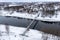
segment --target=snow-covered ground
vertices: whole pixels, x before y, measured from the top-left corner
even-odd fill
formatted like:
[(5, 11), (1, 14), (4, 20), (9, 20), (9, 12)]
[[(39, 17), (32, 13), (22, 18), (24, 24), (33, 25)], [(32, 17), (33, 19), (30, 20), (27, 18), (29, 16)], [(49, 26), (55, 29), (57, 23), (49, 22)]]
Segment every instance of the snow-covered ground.
[[(28, 18), (28, 19), (35, 19), (35, 18), (37, 16), (38, 13), (35, 14), (28, 14), (28, 13), (15, 12), (15, 11), (13, 13), (11, 13), (12, 11), (4, 11), (4, 10), (0, 11), (0, 16), (15, 16), (15, 17)], [(42, 20), (42, 21), (53, 21), (53, 22), (57, 22), (58, 21), (59, 22), (60, 21), (60, 12), (57, 12), (58, 15), (57, 15), (57, 18), (56, 15), (53, 16), (50, 18), (50, 17), (41, 17), (41, 14), (39, 15), (39, 17), (36, 18), (36, 20)], [(40, 12), (39, 12), (40, 13)]]
[(26, 36), (23, 36), (21, 35), (26, 29), (27, 28), (13, 26), (8, 25), (9, 29), (8, 28), (9, 32), (8, 34), (8, 31), (6, 29), (6, 25), (4, 25), (0, 24), (0, 40), (60, 40), (60, 37), (54, 36), (56, 35), (47, 34), (37, 30), (31, 29), (26, 33)]
[[(45, 33), (37, 30), (31, 29), (26, 33), (26, 36), (22, 36), (21, 34), (26, 30), (26, 28), (13, 26), (8, 25), (9, 29), (9, 30), (6, 29), (6, 25), (4, 25), (0, 24), (0, 40), (60, 40), (60, 37), (50, 34)], [(13, 16), (25, 18), (31, 19), (35, 19), (35, 18), (37, 15), (38, 14), (34, 14), (22, 13), (14, 12), (11, 14), (9, 14), (13, 11), (7, 11), (1, 10), (0, 12), (0, 16)], [(60, 19), (60, 14), (58, 12), (59, 16), (58, 14), (57, 19), (54, 15), (52, 18), (46, 17), (45, 18), (41, 17), (41, 13), (40, 16), (36, 18), (36, 20), (51, 21), (60, 21), (59, 17)], [(28, 36), (28, 37), (27, 38), (27, 36)]]

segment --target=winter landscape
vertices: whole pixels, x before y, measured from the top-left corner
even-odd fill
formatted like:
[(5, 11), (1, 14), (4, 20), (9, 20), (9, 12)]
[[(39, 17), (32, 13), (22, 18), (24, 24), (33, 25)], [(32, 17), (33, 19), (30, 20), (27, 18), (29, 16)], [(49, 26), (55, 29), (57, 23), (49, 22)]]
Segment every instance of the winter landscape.
[(60, 2), (0, 2), (0, 40), (60, 40)]

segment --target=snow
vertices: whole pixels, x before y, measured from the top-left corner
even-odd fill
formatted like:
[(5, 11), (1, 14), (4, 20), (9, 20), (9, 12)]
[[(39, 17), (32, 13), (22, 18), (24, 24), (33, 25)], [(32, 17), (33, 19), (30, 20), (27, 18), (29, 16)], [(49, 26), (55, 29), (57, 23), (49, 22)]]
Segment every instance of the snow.
[[(9, 30), (6, 29), (6, 25), (2, 25), (2, 24), (0, 24), (0, 40), (60, 40), (60, 37), (57, 36), (56, 35), (48, 34), (43, 32), (42, 31), (34, 30), (34, 29), (31, 29), (25, 34), (25, 36), (20, 35), (27, 29), (22, 27), (11, 26), (11, 25), (8, 25), (9, 28)], [(0, 16), (12, 16), (12, 17), (15, 16), (15, 17), (27, 18), (27, 19), (35, 19), (35, 18), (37, 16), (38, 13), (35, 14), (21, 13), (21, 12), (16, 12), (16, 11), (14, 11), (13, 14), (12, 11), (5, 11), (5, 10), (0, 10)], [(36, 20), (41, 20), (41, 21), (54, 21), (54, 22), (57, 22), (58, 21), (59, 22), (60, 21), (60, 12), (57, 13), (58, 14), (57, 17), (55, 17), (56, 15), (53, 16), (52, 18), (46, 17), (43, 18), (43, 17), (41, 17), (41, 12), (39, 12), (40, 13), (39, 17), (36, 18)], [(54, 8), (57, 9), (58, 7)], [(12, 6), (12, 5), (9, 5), (9, 6)], [(16, 5), (13, 5), (13, 6), (16, 6)], [(11, 13), (12, 13), (12, 14)]]
[[(6, 25), (4, 25), (0, 24), (0, 40), (47, 40), (45, 39), (50, 40), (58, 40), (59, 39), (60, 40), (60, 37), (50, 34), (44, 33), (44, 32), (32, 29), (29, 30), (25, 35), (25, 36), (20, 35), (26, 30), (26, 28), (13, 26), (8, 25), (9, 29), (7, 32), (6, 27)], [(15, 12), (15, 11), (11, 14), (9, 14), (13, 11), (7, 11), (1, 10), (0, 13), (1, 13), (0, 16), (10, 16), (14, 17), (12, 16), (18, 17), (31, 19), (35, 19), (35, 18), (37, 15), (37, 13), (35, 14), (21, 13)], [(60, 21), (59, 17), (60, 19), (60, 12), (56, 13), (58, 14), (57, 18), (54, 16), (56, 16), (55, 14), (52, 18), (46, 17), (45, 18), (41, 17), (41, 13), (39, 16), (39, 17), (36, 18), (36, 20), (49, 21)], [(9, 30), (9, 34), (8, 32)], [(27, 36), (28, 36), (28, 37), (27, 38)]]
[(21, 6), (16, 4), (12, 4), (10, 5), (9, 6), (9, 7), (14, 6)]
[[(31, 29), (26, 34), (27, 36), (22, 36), (21, 34), (27, 29), (22, 27), (11, 26), (9, 25), (8, 27), (9, 27), (9, 34), (7, 34), (6, 28), (5, 29), (6, 25), (2, 25), (2, 24), (0, 24), (0, 38), (1, 40), (43, 40), (46, 39), (46, 37), (48, 37), (47, 40), (58, 40), (60, 37), (58, 37), (54, 35), (51, 35), (51, 34), (47, 34), (37, 30)], [(28, 36), (28, 37), (27, 37)]]
[[(39, 31), (36, 30), (30, 29), (30, 31), (26, 34), (28, 37), (24, 37), (25, 36), (19, 35), (22, 34), (25, 31), (26, 28), (16, 27), (15, 26), (9, 26), (9, 32), (10, 32), (9, 35), (5, 33), (6, 32), (5, 25), (0, 25), (0, 31), (2, 33), (2, 36), (0, 36), (0, 39), (9, 40), (10, 37), (10, 40), (22, 40), (23, 38), (25, 38), (25, 40), (30, 40), (30, 39), (34, 39), (35, 38), (35, 40), (37, 39), (40, 39), (40, 37), (43, 35), (39, 34)], [(17, 37), (15, 37), (15, 34)], [(36, 36), (36, 35), (38, 35)], [(3, 32), (3, 33), (2, 32)]]
[[(12, 14), (10, 14), (12, 11), (1, 11), (2, 12), (2, 14), (0, 14), (0, 15), (2, 15), (2, 16), (16, 16), (16, 17), (27, 18), (27, 19), (35, 19), (36, 16), (37, 16), (37, 13), (35, 14), (22, 13), (20, 12), (19, 13), (14, 11)], [(41, 21), (54, 21), (54, 22), (59, 22), (60, 21), (60, 12), (57, 12), (58, 15), (57, 15), (57, 18), (56, 15), (52, 16), (52, 18), (46, 17), (43, 18), (43, 17), (41, 17), (41, 14), (39, 15), (39, 17), (36, 18), (36, 20), (41, 20)], [(40, 12), (39, 12), (40, 13)]]

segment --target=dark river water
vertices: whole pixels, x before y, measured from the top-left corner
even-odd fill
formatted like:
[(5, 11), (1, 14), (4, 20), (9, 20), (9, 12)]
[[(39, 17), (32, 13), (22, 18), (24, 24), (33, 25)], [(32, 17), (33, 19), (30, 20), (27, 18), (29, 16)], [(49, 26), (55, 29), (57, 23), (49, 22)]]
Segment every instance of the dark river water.
[[(37, 24), (35, 20), (33, 24), (32, 24), (30, 28), (33, 28), (44, 32), (53, 34), (58, 35), (60, 36), (60, 25), (56, 24), (52, 24), (44, 23), (40, 21), (37, 22)], [(0, 16), (0, 24), (11, 25), (21, 27), (27, 27), (32, 20), (19, 18), (13, 17), (6, 17)], [(36, 23), (36, 24), (35, 25), (35, 23)]]

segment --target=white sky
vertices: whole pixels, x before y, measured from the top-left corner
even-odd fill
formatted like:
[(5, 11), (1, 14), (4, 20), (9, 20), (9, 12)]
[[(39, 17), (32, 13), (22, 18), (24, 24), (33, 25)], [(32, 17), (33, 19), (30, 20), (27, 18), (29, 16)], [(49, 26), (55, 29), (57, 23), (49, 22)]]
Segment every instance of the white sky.
[(0, 2), (60, 2), (60, 0), (0, 0)]

